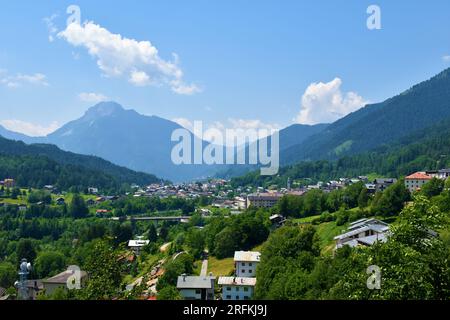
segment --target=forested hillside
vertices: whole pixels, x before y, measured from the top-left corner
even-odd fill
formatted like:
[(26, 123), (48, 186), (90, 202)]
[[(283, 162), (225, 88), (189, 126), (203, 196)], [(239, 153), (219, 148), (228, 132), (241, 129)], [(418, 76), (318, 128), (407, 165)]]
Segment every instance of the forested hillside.
[(27, 145), (23, 142), (13, 141), (0, 137), (0, 177), (13, 177), (19, 185), (29, 187), (41, 187), (47, 184), (52, 184), (62, 189), (66, 189), (72, 187), (84, 187), (94, 186), (104, 189), (117, 189), (123, 184), (149, 184), (155, 182), (160, 182), (158, 178), (152, 175), (136, 172), (123, 167), (117, 166), (107, 161), (97, 157), (80, 155), (74, 153), (62, 151), (55, 146), (43, 144)]
[(273, 184), (286, 185), (287, 178), (296, 179), (303, 179), (308, 178), (314, 181), (321, 180), (328, 180), (343, 177), (354, 177), (360, 175), (375, 174), (383, 176), (401, 177), (416, 171), (446, 168), (450, 166), (450, 120), (446, 120), (429, 128), (418, 131), (393, 143), (379, 147), (371, 151), (356, 155), (343, 157), (337, 160), (306, 161), (293, 165), (281, 168), (279, 176), (260, 176), (258, 171), (233, 179), (233, 185), (268, 185)]

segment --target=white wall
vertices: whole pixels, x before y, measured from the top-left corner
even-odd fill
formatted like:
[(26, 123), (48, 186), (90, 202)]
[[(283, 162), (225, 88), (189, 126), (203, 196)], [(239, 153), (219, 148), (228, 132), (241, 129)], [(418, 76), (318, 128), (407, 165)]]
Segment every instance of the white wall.
[(256, 277), (256, 267), (258, 262), (250, 262), (236, 261), (236, 276), (239, 277)]
[(222, 299), (225, 300), (247, 300), (252, 298), (254, 290), (254, 287), (250, 286), (238, 286), (224, 285), (222, 291)]

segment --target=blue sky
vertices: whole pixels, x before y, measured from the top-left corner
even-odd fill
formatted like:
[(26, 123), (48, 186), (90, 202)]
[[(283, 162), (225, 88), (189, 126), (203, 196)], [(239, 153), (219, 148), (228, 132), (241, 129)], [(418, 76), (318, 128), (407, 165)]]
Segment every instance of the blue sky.
[[(309, 123), (328, 122), (369, 102), (378, 102), (402, 91), (450, 66), (450, 2), (445, 0), (428, 1), (366, 1), (362, 0), (320, 1), (266, 1), (262, 0), (182, 1), (19, 1), (2, 2), (0, 14), (0, 123), (9, 128), (35, 135), (47, 132), (82, 115), (97, 100), (105, 99), (114, 100), (141, 113), (172, 119), (189, 126), (189, 121), (202, 120), (213, 126), (284, 127), (296, 122)], [(66, 8), (73, 3), (81, 8), (82, 25), (76, 30), (68, 30)], [(373, 3), (381, 8), (381, 30), (368, 30), (366, 9)], [(101, 45), (98, 52), (88, 52), (93, 46), (97, 46), (105, 39), (116, 39), (121, 35), (117, 43), (120, 47), (114, 55)], [(149, 54), (131, 52), (142, 48), (149, 49)], [(157, 61), (148, 66), (144, 60), (149, 57)], [(53, 31), (44, 19), (53, 17), (50, 25)], [(124, 52), (134, 57), (128, 59)], [(151, 53), (156, 48), (157, 55)]]

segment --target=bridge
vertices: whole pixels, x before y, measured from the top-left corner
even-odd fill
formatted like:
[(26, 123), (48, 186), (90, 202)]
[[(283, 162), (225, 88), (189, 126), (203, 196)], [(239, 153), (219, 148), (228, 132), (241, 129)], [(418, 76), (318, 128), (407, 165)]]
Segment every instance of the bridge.
[(129, 216), (125, 217), (113, 217), (109, 219), (116, 221), (124, 220), (145, 221), (177, 221), (181, 222), (190, 220), (191, 216), (160, 216), (156, 217), (136, 216)]

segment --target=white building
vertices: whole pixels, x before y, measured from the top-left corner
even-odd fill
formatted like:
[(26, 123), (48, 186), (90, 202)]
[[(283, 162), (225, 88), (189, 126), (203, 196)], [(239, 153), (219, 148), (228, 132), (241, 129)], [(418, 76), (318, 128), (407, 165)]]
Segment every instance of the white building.
[(386, 242), (389, 232), (389, 225), (386, 223), (376, 219), (369, 219), (365, 218), (351, 223), (346, 232), (340, 235), (335, 237), (336, 245), (335, 249), (341, 248), (346, 245), (353, 247), (364, 246), (370, 246), (377, 242)]
[(235, 268), (237, 277), (256, 277), (256, 269), (257, 265), (260, 261), (260, 257), (261, 253), (259, 252), (245, 251), (236, 251), (234, 255)]
[(254, 291), (256, 284), (256, 278), (244, 277), (219, 277), (218, 284), (222, 286), (222, 300), (249, 300), (253, 297)]
[(139, 254), (142, 248), (150, 243), (150, 241), (148, 240), (136, 239), (138, 240), (129, 240), (128, 245), (129, 248), (134, 251), (136, 255), (140, 255)]
[(210, 275), (211, 276), (188, 276), (185, 274), (179, 276), (177, 282), (177, 288), (179, 291), (181, 296), (186, 300), (214, 300), (214, 289), (215, 277)]
[(440, 170), (430, 171), (426, 171), (425, 174), (429, 175), (429, 176), (438, 178), (444, 180), (445, 180), (450, 177), (450, 169), (442, 169)]

